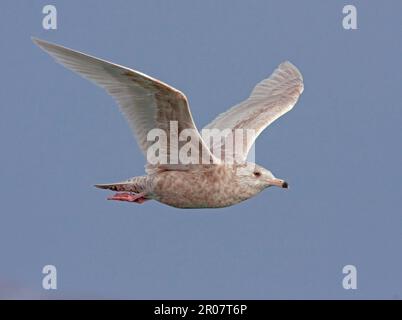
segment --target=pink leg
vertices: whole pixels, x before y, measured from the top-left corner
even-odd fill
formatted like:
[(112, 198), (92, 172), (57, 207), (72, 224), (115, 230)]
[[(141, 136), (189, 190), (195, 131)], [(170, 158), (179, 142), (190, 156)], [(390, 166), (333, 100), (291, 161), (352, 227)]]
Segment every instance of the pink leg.
[(147, 200), (149, 200), (144, 197), (145, 194), (143, 193), (136, 194), (128, 193), (116, 193), (115, 195), (107, 198), (107, 200), (113, 200), (122, 201), (135, 202), (141, 204)]

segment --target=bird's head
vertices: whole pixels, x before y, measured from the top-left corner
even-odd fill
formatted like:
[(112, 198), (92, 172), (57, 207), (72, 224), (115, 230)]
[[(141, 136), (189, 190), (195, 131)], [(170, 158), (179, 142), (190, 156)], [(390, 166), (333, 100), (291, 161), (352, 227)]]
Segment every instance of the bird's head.
[(288, 184), (284, 180), (276, 178), (270, 171), (256, 164), (250, 163), (244, 163), (246, 164), (236, 165), (236, 176), (241, 184), (245, 185), (254, 189), (261, 191), (266, 188), (272, 186), (283, 188), (288, 188)]

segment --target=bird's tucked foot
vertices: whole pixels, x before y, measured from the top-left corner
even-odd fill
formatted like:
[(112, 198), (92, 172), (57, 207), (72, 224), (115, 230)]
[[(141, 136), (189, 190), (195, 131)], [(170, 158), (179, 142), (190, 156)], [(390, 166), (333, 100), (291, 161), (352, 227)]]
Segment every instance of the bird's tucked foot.
[(141, 204), (148, 200), (149, 199), (145, 198), (145, 194), (143, 193), (134, 194), (132, 193), (116, 193), (115, 195), (107, 198), (107, 200), (115, 200), (120, 201), (135, 202)]

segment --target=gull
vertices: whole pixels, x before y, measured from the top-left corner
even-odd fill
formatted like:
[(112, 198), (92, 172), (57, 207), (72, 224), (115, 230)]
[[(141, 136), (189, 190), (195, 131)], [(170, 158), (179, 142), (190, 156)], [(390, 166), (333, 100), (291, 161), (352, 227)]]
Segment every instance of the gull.
[[(180, 91), (171, 86), (138, 71), (42, 40), (32, 37), (32, 41), (61, 64), (103, 88), (115, 99), (127, 120), (142, 151), (147, 156), (146, 175), (134, 177), (121, 182), (94, 185), (99, 188), (113, 190), (117, 193), (107, 200), (127, 201), (141, 204), (149, 200), (155, 200), (170, 206), (181, 208), (218, 208), (231, 206), (255, 196), (268, 187), (275, 186), (288, 189), (287, 182), (277, 178), (268, 170), (259, 165), (247, 161), (247, 156), (257, 137), (268, 125), (293, 108), (304, 89), (302, 75), (294, 65), (287, 61), (280, 64), (268, 78), (258, 83), (252, 91), (249, 97), (220, 115), (201, 131), (227, 132), (218, 141), (214, 140), (212, 146), (204, 140), (194, 123), (186, 96)], [(155, 141), (149, 138), (149, 133), (155, 129), (165, 132), (168, 139), (152, 157), (149, 151)], [(172, 138), (176, 129), (180, 134), (188, 129), (193, 131), (193, 139), (183, 141)], [(251, 132), (249, 139), (238, 139), (235, 134), (236, 130)], [(164, 156), (167, 162), (155, 161), (155, 155)], [(186, 145), (190, 148), (191, 153), (179, 151)], [(235, 146), (235, 151), (228, 141), (232, 141)], [(237, 138), (234, 140), (227, 140), (229, 136)], [(184, 159), (177, 154), (185, 155)], [(236, 161), (228, 161), (230, 157)], [(237, 145), (241, 146), (239, 153)], [(222, 152), (216, 153), (216, 148)]]

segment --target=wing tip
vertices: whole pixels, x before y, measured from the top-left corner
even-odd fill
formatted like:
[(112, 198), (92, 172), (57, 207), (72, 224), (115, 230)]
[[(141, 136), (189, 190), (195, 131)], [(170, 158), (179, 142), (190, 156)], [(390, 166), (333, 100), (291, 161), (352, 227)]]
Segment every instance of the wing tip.
[(41, 39), (37, 38), (33, 36), (30, 37), (32, 42), (38, 46), (42, 48), (44, 46), (47, 44), (49, 44), (49, 43)]
[(287, 60), (283, 62), (279, 65), (280, 70), (281, 69), (288, 69), (293, 71), (302, 79), (303, 79), (302, 75), (300, 71), (293, 63), (288, 60)]
[(304, 91), (304, 82), (303, 77), (300, 71), (293, 63), (288, 60), (286, 60), (279, 65), (278, 69), (284, 70), (288, 70), (292, 72), (296, 77), (299, 82), (297, 87), (300, 94)]
[(31, 39), (33, 43), (43, 50), (49, 54), (53, 53), (51, 52), (56, 52), (57, 50), (66, 49), (66, 48), (41, 39), (31, 36)]

